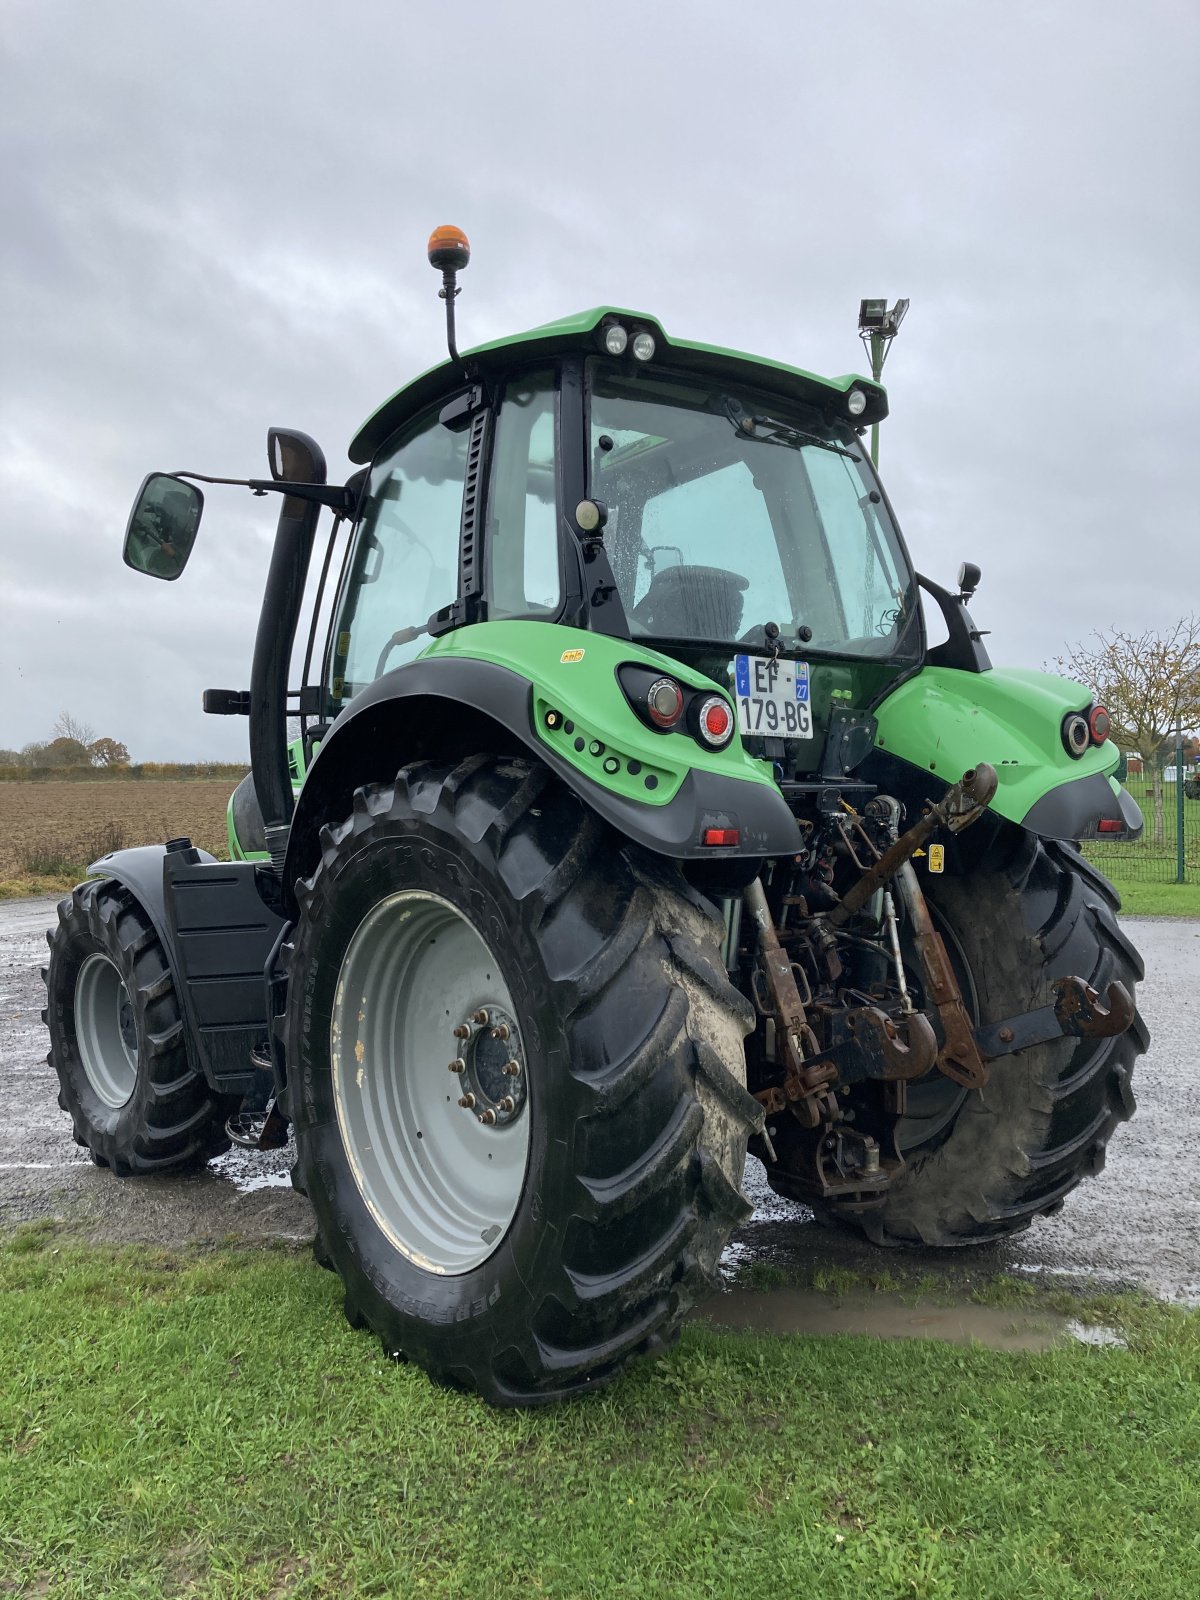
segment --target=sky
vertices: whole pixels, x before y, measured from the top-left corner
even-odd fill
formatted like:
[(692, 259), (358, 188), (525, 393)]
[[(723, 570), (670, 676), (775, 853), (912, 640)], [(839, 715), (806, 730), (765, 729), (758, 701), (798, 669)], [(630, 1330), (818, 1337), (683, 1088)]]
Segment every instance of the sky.
[(881, 429), (880, 468), (918, 570), (949, 584), (966, 558), (984, 570), (973, 610), (997, 664), (1039, 667), (1097, 627), (1154, 628), (1200, 608), (1200, 553), (1192, 489), (1200, 363), (1200, 10), (1192, 0), (1007, 0), (713, 3), (709, 0), (408, 2), (215, 0), (184, 8), (152, 0), (5, 0), (0, 9), (0, 685), (0, 748), (49, 737), (62, 710), (128, 746), (135, 760), (243, 759), (247, 722), (201, 714), (204, 687), (245, 688), (277, 507), (237, 489), (209, 489), (197, 551), (177, 584), (156, 583), (122, 566), (120, 551), (130, 504), (151, 469), (265, 477), (267, 426), (299, 427), (322, 442), (333, 482), (345, 478), (350, 437), (383, 398), (444, 355), (444, 316), (424, 242), (439, 222), (463, 226), (473, 247), (457, 312), (463, 348), (601, 303), (642, 309), (676, 336), (739, 348), (833, 375), (865, 369), (855, 325), (861, 296), (912, 299), (885, 372), (893, 413)]

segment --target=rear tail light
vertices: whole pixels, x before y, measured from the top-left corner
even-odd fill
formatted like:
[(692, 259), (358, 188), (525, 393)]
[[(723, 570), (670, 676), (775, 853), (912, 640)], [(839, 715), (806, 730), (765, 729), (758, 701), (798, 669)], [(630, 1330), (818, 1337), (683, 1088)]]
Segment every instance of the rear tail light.
[(740, 831), (735, 828), (724, 828), (710, 827), (703, 830), (702, 837), (702, 845), (710, 847), (720, 847), (737, 846), (740, 841)]
[(731, 741), (735, 727), (733, 713), (727, 701), (721, 696), (711, 695), (698, 702), (692, 718), (695, 734), (701, 742), (715, 749), (723, 748)]
[(672, 678), (664, 677), (655, 681), (648, 690), (646, 696), (646, 710), (651, 721), (658, 729), (669, 730), (675, 728), (682, 718), (684, 710), (684, 696), (680, 685)]
[(735, 714), (729, 699), (719, 693), (682, 684), (673, 677), (642, 663), (626, 662), (617, 668), (617, 678), (629, 705), (641, 721), (657, 733), (686, 732), (700, 747), (714, 751), (724, 750), (732, 741), (737, 731)]
[(1106, 708), (1101, 705), (1095, 705), (1090, 708), (1088, 715), (1089, 734), (1092, 742), (1098, 745), (1103, 743), (1108, 739), (1111, 729), (1111, 719)]
[(1124, 823), (1118, 819), (1112, 818), (1103, 818), (1098, 822), (1097, 831), (1102, 834), (1120, 833), (1124, 831)]
[(1083, 756), (1090, 746), (1092, 737), (1088, 721), (1081, 713), (1070, 713), (1064, 719), (1062, 725), (1062, 739), (1068, 754), (1077, 759)]

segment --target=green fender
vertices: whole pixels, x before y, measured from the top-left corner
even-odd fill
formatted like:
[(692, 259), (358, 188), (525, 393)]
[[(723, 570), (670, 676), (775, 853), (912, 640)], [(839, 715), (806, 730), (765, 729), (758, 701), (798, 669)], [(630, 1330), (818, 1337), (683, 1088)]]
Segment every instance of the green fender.
[(1095, 838), (1102, 818), (1119, 820), (1125, 838), (1141, 831), (1141, 817), (1134, 802), (1112, 776), (1120, 762), (1117, 746), (1109, 739), (1075, 759), (1066, 751), (1060, 731), (1066, 714), (1086, 711), (1093, 697), (1085, 686), (1034, 670), (996, 668), (980, 674), (931, 665), (905, 681), (877, 708), (876, 748), (950, 784), (979, 762), (989, 762), (997, 771), (998, 787), (990, 809), (1046, 838)]

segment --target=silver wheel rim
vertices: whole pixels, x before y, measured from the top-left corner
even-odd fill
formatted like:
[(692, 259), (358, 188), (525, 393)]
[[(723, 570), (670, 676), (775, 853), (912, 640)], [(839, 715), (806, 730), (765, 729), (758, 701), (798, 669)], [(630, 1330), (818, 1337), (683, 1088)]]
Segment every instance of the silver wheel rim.
[(99, 1099), (110, 1108), (119, 1109), (127, 1103), (133, 1093), (136, 1082), (138, 1059), (134, 1014), (127, 988), (117, 968), (107, 956), (95, 952), (82, 963), (76, 983), (74, 1009), (77, 1046), (86, 1077)]
[(509, 991), (494, 956), (474, 926), (449, 902), (430, 892), (401, 891), (384, 899), (363, 919), (350, 940), (339, 972), (330, 1027), (332, 1076), (339, 1130), (356, 1185), (379, 1227), (396, 1249), (420, 1267), (446, 1276), (470, 1272), (495, 1252), (513, 1221), (523, 1189), (530, 1151), (526, 1059)]

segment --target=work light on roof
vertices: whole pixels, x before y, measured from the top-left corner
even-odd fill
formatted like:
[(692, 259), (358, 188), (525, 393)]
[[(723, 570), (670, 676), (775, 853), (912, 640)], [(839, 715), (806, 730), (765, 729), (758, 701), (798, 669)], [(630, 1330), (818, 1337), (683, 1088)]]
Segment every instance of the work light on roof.
[(644, 362), (649, 361), (655, 353), (655, 341), (652, 335), (645, 331), (636, 333), (632, 341), (632, 353), (637, 360)]
[(861, 389), (855, 388), (849, 391), (847, 398), (847, 408), (851, 416), (861, 416), (866, 409), (867, 401), (866, 394)]
[(859, 328), (862, 332), (882, 329), (887, 317), (887, 303), (885, 299), (864, 299), (860, 301)]
[(626, 329), (619, 324), (613, 323), (606, 328), (604, 336), (604, 345), (607, 352), (614, 357), (623, 355), (628, 343), (628, 335)]

